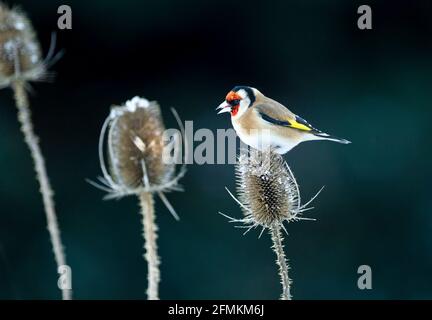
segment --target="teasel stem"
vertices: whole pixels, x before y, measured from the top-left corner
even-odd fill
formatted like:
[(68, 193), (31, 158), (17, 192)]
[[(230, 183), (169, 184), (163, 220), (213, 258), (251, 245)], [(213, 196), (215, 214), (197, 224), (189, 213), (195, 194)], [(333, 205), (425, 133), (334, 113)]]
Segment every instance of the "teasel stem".
[[(18, 110), (18, 119), (21, 125), (21, 129), (24, 135), (25, 141), (29, 148), (34, 162), (34, 167), (40, 187), (40, 191), (42, 195), (47, 222), (47, 226), (50, 236), (53, 249), (54, 255), (58, 271), (60, 266), (66, 265), (66, 260), (60, 235), (60, 230), (58, 224), (54, 206), (53, 193), (46, 170), (45, 163), (39, 144), (39, 140), (34, 131), (31, 119), (31, 114), (28, 97), (25, 88), (25, 82), (21, 80), (15, 80), (12, 84), (15, 99)], [(72, 292), (68, 289), (62, 289), (62, 300), (72, 300)]]
[(159, 271), (160, 260), (157, 251), (157, 225), (155, 219), (155, 215), (153, 194), (149, 192), (142, 192), (139, 196), (141, 207), (144, 240), (145, 242), (144, 247), (145, 251), (144, 258), (147, 262), (148, 268), (148, 281), (147, 294), (148, 300), (159, 300), (159, 295), (158, 290), (160, 279), (160, 269)]
[(276, 262), (279, 268), (279, 274), (281, 278), (281, 282), (283, 291), (280, 300), (291, 300), (290, 287), (291, 280), (289, 279), (288, 272), (289, 267), (283, 248), (283, 238), (280, 224), (276, 224), (269, 228), (270, 233), (273, 244), (272, 248), (276, 255)]

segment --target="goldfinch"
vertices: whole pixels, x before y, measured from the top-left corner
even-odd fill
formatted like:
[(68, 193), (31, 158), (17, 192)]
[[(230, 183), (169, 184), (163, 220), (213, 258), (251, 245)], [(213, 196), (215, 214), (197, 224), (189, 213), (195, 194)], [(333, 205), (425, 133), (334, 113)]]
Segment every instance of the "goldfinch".
[(218, 114), (230, 111), (232, 124), (237, 134), (242, 142), (256, 149), (261, 150), (270, 147), (274, 148), (277, 153), (284, 154), (300, 143), (305, 141), (320, 140), (328, 140), (346, 144), (350, 143), (350, 141), (332, 136), (315, 128), (306, 121), (293, 113), (280, 103), (265, 96), (258, 90), (254, 88), (246, 86), (235, 86), (227, 95), (225, 101), (220, 104), (215, 110), (220, 110)]

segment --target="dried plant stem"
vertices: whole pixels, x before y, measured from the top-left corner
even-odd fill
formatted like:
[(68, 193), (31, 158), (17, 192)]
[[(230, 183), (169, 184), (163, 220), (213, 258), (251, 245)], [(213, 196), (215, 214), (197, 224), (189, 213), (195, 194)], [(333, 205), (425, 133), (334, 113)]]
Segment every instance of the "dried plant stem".
[(148, 192), (143, 192), (139, 196), (140, 200), (143, 225), (143, 233), (145, 244), (144, 243), (145, 252), (144, 257), (147, 262), (148, 268), (148, 283), (147, 294), (148, 300), (159, 300), (158, 289), (160, 278), (160, 269), (159, 271), (160, 260), (157, 251), (157, 225), (155, 219), (154, 202), (153, 195)]
[[(31, 115), (28, 98), (25, 89), (25, 83), (17, 79), (12, 85), (14, 93), (17, 109), (18, 107), (18, 119), (21, 125), (21, 129), (24, 135), (27, 144), (29, 148), (34, 162), (34, 166), (40, 186), (40, 191), (42, 195), (47, 221), (47, 226), (50, 236), (57, 268), (63, 265), (66, 265), (66, 261), (60, 236), (60, 232), (54, 207), (53, 196), (53, 192), (51, 188), (47, 174), (43, 156), (39, 146), (39, 140), (34, 131), (31, 119)], [(62, 296), (63, 300), (71, 300), (71, 290), (67, 289), (62, 289)]]
[(280, 300), (291, 300), (290, 287), (291, 280), (289, 279), (288, 272), (289, 267), (285, 255), (283, 248), (283, 237), (281, 231), (281, 226), (277, 224), (269, 228), (273, 244), (272, 248), (275, 253), (277, 257), (276, 262), (279, 268), (279, 274), (281, 278), (281, 282), (283, 290)]

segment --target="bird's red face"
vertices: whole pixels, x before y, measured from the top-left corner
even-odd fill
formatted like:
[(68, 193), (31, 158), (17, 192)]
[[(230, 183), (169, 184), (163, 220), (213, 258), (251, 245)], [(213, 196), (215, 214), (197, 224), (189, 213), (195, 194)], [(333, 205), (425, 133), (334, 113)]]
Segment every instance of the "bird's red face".
[(227, 95), (225, 101), (216, 109), (221, 111), (217, 112), (219, 113), (230, 112), (232, 117), (236, 116), (239, 110), (240, 104), (242, 98), (238, 93), (234, 91), (230, 91)]

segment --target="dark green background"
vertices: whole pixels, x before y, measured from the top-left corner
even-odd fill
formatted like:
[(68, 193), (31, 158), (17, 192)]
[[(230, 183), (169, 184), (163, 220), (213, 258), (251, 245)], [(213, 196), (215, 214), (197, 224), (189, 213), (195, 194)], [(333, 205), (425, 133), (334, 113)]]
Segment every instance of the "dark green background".
[[(297, 177), (304, 199), (311, 197), (323, 185), (327, 186), (308, 215), (318, 221), (288, 225), (289, 236), (285, 241), (293, 282), (292, 292), (295, 299), (432, 299), (431, 135), (432, 7), (431, 1), (212, 1), (27, 1), (19, 2), (34, 22), (45, 52), (49, 45), (50, 32), (56, 30), (58, 5), (69, 4), (73, 10), (73, 31), (57, 31), (59, 47), (65, 49), (65, 55), (52, 69), (58, 74), (54, 83), (34, 84), (35, 91), (31, 98), (34, 122), (48, 166), (68, 261), (73, 271), (74, 296), (78, 299), (144, 299), (146, 286), (146, 264), (142, 258), (143, 244), (137, 200), (131, 197), (115, 201), (102, 201), (103, 193), (84, 182), (99, 175), (97, 152), (99, 130), (111, 106), (138, 95), (161, 102), (167, 126), (176, 125), (168, 109), (174, 105), (184, 120), (193, 120), (195, 128), (229, 128), (231, 124), (227, 115), (216, 116), (214, 109), (234, 85), (251, 85), (284, 104), (319, 128), (354, 142), (347, 146), (329, 142), (306, 142), (285, 156)], [(234, 190), (234, 167), (230, 165), (191, 165), (182, 183), (187, 191), (167, 195), (183, 219), (177, 223), (158, 200), (157, 207), (162, 279), (160, 293), (161, 299), (276, 299), (281, 292), (268, 235), (258, 240), (256, 231), (244, 236), (221, 216), (218, 211), (240, 217), (241, 211), (224, 190), (225, 185)], [(58, 299), (57, 278), (41, 200), (30, 156), (20, 131), (10, 89), (3, 89), (0, 97), (0, 299)], [(357, 6), (371, 4), (373, 12), (373, 31), (357, 30)], [(357, 289), (357, 267), (363, 264), (371, 265), (373, 273), (373, 290)]]

